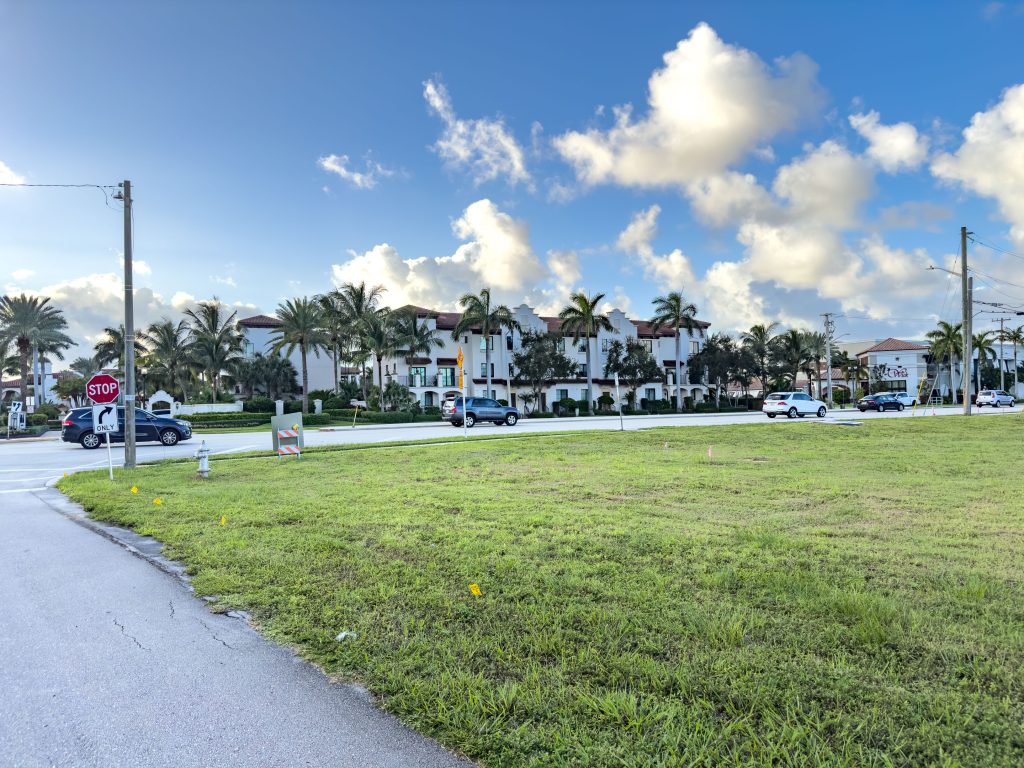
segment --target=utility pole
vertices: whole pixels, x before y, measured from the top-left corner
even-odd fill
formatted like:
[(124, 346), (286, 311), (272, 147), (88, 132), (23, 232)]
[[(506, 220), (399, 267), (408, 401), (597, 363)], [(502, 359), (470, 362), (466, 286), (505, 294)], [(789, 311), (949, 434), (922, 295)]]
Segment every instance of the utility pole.
[[(826, 346), (826, 365), (827, 369), (826, 392), (826, 402), (830, 408), (833, 406), (832, 399), (832, 335), (836, 324), (832, 320), (832, 313), (824, 313), (824, 331)], [(818, 392), (819, 398), (822, 393)]]
[(125, 448), (124, 469), (133, 469), (136, 465), (135, 384), (135, 337), (133, 307), (132, 226), (131, 180), (125, 180), (121, 185), (124, 210), (124, 269), (125, 351), (124, 359), (125, 369), (125, 409), (124, 442)]
[(967, 238), (968, 232), (966, 226), (961, 226), (961, 270), (962, 292), (962, 321), (964, 370), (961, 379), (963, 394), (963, 414), (967, 416), (971, 415), (970, 382), (970, 367), (973, 355), (972, 350), (971, 322), (972, 318), (972, 298), (969, 285), (967, 253)]

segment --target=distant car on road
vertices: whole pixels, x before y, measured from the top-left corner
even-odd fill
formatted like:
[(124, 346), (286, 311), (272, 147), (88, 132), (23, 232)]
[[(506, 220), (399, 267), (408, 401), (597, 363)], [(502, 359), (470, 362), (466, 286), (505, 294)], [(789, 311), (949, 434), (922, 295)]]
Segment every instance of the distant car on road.
[(510, 426), (516, 425), (520, 417), (520, 413), (515, 407), (503, 406), (494, 399), (475, 397), (467, 398), (467, 406), (463, 408), (463, 397), (458, 397), (453, 400), (446, 400), (442, 406), (442, 419), (449, 422), (454, 426), (461, 426), (464, 420), (467, 428), (473, 427), (476, 422), (489, 421), (499, 425), (504, 424)]
[(989, 405), (993, 407), (1008, 406), (1012, 406), (1015, 402), (1015, 398), (1007, 392), (1000, 390), (984, 390), (978, 393), (975, 404), (979, 407)]
[(828, 410), (823, 402), (815, 399), (802, 392), (779, 392), (769, 394), (763, 402), (762, 411), (770, 418), (774, 418), (778, 415), (783, 414), (790, 418), (802, 417), (811, 413), (823, 419)]
[(862, 412), (869, 410), (876, 410), (880, 412), (891, 410), (902, 411), (905, 407), (903, 403), (892, 393), (877, 393), (879, 394), (868, 395), (860, 399), (857, 403), (857, 408)]
[[(136, 408), (135, 417), (136, 437), (137, 441), (157, 441), (166, 446), (175, 446), (179, 441), (191, 439), (192, 435), (191, 424), (187, 421), (161, 416)], [(78, 408), (69, 412), (62, 421), (61, 439), (65, 442), (78, 443), (88, 450), (100, 447), (104, 442), (104, 436), (93, 433), (92, 408)], [(125, 407), (117, 407), (119, 430), (110, 434), (111, 442), (124, 442)]]
[(918, 400), (915, 394), (907, 392), (894, 392), (893, 395), (896, 399), (906, 407), (912, 407), (918, 405)]

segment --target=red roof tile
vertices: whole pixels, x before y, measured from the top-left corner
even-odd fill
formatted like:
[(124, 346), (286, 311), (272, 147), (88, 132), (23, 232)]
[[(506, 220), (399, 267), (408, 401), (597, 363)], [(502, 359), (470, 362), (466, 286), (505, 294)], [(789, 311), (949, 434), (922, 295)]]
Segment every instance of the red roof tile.
[(859, 353), (858, 356), (877, 352), (908, 351), (926, 351), (930, 348), (927, 346), (890, 337)]
[(264, 315), (258, 315), (246, 318), (238, 321), (241, 326), (249, 328), (276, 328), (280, 326), (280, 321), (275, 317)]

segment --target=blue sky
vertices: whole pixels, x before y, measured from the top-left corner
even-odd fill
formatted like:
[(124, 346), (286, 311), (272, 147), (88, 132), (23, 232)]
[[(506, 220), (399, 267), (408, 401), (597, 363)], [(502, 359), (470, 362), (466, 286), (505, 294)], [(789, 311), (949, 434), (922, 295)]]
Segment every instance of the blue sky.
[[(643, 317), (656, 294), (681, 288), (720, 331), (772, 319), (809, 326), (826, 310), (843, 314), (838, 329), (852, 338), (919, 335), (939, 318), (953, 319), (957, 305), (944, 276), (924, 269), (928, 263), (950, 266), (961, 223), (998, 247), (1024, 254), (1024, 98), (1023, 7), (1010, 3), (366, 3), (30, 3), (0, 1), (0, 177), (28, 183), (113, 183), (131, 177), (135, 190), (140, 319), (150, 321), (214, 294), (248, 313), (271, 310), (284, 297), (321, 292), (345, 278), (383, 282), (391, 299), (451, 308), (460, 293), (489, 284), (510, 305), (526, 301), (552, 312), (573, 288), (606, 292), (610, 303)], [(6, 292), (47, 292), (67, 311), (76, 337), (91, 343), (101, 327), (118, 321), (121, 218), (94, 190), (0, 189), (0, 282)], [(980, 296), (1024, 305), (1024, 260), (976, 246)], [(980, 119), (972, 138), (962, 132)]]

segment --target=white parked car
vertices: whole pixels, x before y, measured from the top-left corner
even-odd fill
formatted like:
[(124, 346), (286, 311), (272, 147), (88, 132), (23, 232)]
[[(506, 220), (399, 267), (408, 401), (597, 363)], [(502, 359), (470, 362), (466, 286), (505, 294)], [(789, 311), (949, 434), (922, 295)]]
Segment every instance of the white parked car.
[(768, 394), (763, 403), (762, 410), (770, 419), (782, 414), (790, 418), (801, 417), (812, 414), (822, 418), (827, 414), (827, 408), (822, 401), (814, 399), (805, 393), (801, 392), (779, 392)]
[(1001, 390), (982, 390), (977, 396), (975, 404), (980, 408), (985, 405), (989, 405), (993, 407), (1008, 406), (1014, 405), (1015, 401), (1013, 396)]
[(908, 392), (892, 392), (891, 394), (903, 405), (906, 407), (912, 407), (918, 405), (918, 400), (915, 394)]

